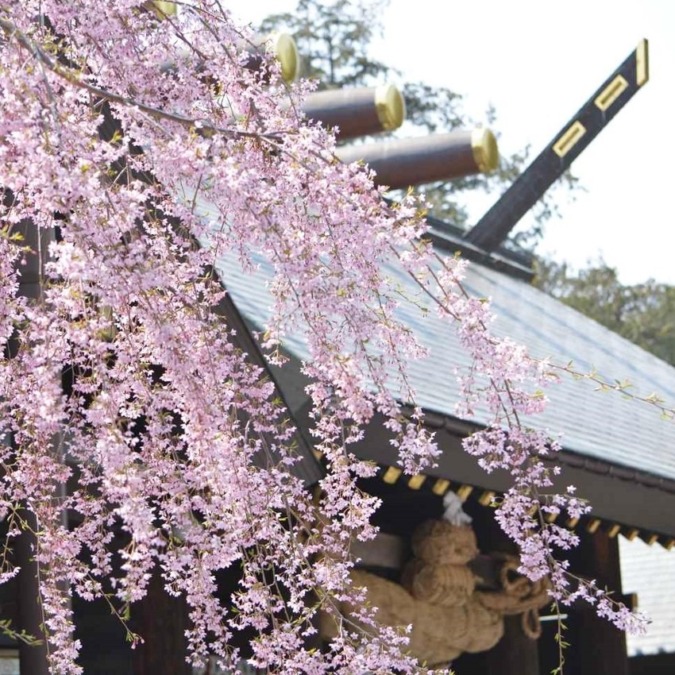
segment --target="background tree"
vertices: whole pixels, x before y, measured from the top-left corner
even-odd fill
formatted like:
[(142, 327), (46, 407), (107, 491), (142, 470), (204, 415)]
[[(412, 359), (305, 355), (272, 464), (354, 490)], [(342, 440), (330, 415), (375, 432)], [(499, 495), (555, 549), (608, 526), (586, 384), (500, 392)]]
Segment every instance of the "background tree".
[[(299, 0), (294, 11), (269, 16), (261, 23), (260, 32), (267, 33), (280, 29), (289, 31), (296, 40), (303, 63), (302, 75), (318, 81), (318, 89), (375, 85), (391, 78), (400, 79), (401, 73), (372, 57), (369, 52), (370, 44), (382, 31), (382, 17), (389, 0), (363, 0), (355, 3), (348, 0)], [(461, 196), (468, 191), (480, 190), (497, 196), (503, 192), (527, 165), (531, 149), (526, 148), (509, 156), (502, 156), (497, 170), (490, 174), (479, 174), (418, 187), (415, 191), (429, 203), (429, 214), (462, 229), (470, 227), (477, 214), (470, 214)], [(405, 135), (408, 124), (432, 133), (497, 124), (495, 109), (489, 108), (479, 121), (465, 112), (463, 95), (445, 87), (432, 87), (422, 82), (406, 82), (402, 88), (407, 110), (407, 125), (396, 132), (397, 136)], [(512, 242), (532, 250), (541, 238), (546, 221), (558, 214), (558, 191), (553, 187), (534, 209), (534, 226), (513, 236)], [(566, 193), (577, 188), (577, 179), (568, 171), (558, 182)]]
[(548, 260), (538, 260), (535, 285), (570, 306), (667, 362), (675, 365), (675, 287), (652, 280), (633, 285), (625, 285), (620, 282), (617, 270), (600, 260), (578, 271), (573, 271), (567, 263), (558, 263)]

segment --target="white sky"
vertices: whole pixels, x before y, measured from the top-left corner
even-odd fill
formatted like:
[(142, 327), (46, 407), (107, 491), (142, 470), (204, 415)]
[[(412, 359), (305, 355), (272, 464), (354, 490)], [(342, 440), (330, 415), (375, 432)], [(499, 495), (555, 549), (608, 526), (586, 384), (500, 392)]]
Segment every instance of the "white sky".
[[(562, 218), (549, 222), (540, 251), (580, 266), (600, 255), (619, 270), (624, 283), (636, 283), (652, 277), (675, 285), (675, 226), (671, 197), (675, 191), (675, 124), (675, 0), (568, 0), (564, 3), (541, 0), (474, 0), (462, 3), (439, 0), (392, 0), (383, 15), (384, 36), (373, 48), (373, 55), (404, 72), (403, 80), (423, 80), (432, 85), (445, 86), (466, 96), (465, 112), (480, 120), (489, 103), (495, 106), (498, 118), (493, 130), (501, 135), (500, 147), (504, 155), (530, 145), (534, 157), (553, 137), (645, 36), (650, 42), (650, 81), (634, 96), (571, 167), (587, 192), (578, 191), (574, 204), (561, 199)], [(245, 21), (255, 22), (269, 13), (293, 10), (296, 0), (231, 0), (229, 6)], [(496, 195), (480, 201), (476, 219), (496, 200)]]

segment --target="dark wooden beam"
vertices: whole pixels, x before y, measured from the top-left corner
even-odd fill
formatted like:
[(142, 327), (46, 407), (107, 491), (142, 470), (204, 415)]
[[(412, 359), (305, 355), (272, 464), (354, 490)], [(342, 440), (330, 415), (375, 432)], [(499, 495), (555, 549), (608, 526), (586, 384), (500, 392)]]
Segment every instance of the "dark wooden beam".
[[(553, 490), (564, 491), (569, 484), (575, 485), (580, 496), (591, 500), (593, 507), (593, 517), (662, 535), (665, 546), (675, 537), (675, 521), (670, 515), (675, 512), (675, 481), (563, 450), (555, 460), (563, 466), (563, 475), (555, 478)], [(495, 471), (488, 474), (462, 449), (462, 438), (476, 431), (479, 427), (463, 421), (429, 412), (425, 417), (428, 426), (435, 431), (441, 453), (437, 466), (427, 472), (429, 477), (425, 485), (433, 486), (436, 479), (446, 479), (454, 485), (469, 484), (485, 490), (504, 492), (511, 486), (511, 477), (504, 471)], [(390, 444), (391, 437), (379, 418), (367, 427), (365, 439), (354, 447), (359, 458), (373, 461), (384, 466), (395, 466), (397, 462), (396, 450)], [(397, 480), (405, 480), (405, 475)]]
[(632, 97), (649, 79), (647, 40), (642, 40), (638, 46), (601, 86), (540, 154), (468, 233), (465, 238), (473, 244), (487, 251), (496, 250), (519, 221), (543, 195), (550, 186), (568, 169), (571, 164)]

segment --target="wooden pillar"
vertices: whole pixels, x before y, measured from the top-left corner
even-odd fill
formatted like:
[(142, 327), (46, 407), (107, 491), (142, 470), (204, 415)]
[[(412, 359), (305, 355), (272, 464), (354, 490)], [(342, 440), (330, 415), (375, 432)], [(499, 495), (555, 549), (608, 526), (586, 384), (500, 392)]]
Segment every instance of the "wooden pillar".
[(505, 621), (505, 630), (504, 635), (498, 644), (490, 650), (483, 653), (473, 654), (464, 654), (452, 664), (453, 674), (458, 675), (540, 675), (539, 665), (538, 644), (536, 640), (531, 640), (522, 632), (520, 616), (506, 616)]
[(485, 653), (486, 674), (495, 675), (539, 675), (538, 643), (525, 635), (521, 626), (521, 615), (504, 617), (505, 625), (505, 633), (499, 643), (492, 649)]
[(35, 560), (36, 538), (33, 532), (37, 527), (35, 516), (29, 512), (23, 512), (23, 517), (27, 522), (31, 531), (25, 530), (17, 537), (14, 547), (14, 551), (17, 566), (21, 568), (17, 580), (18, 602), (18, 630), (26, 633), (42, 641), (37, 645), (29, 645), (23, 642), (19, 642), (19, 651), (20, 671), (21, 675), (49, 675), (47, 656), (47, 643), (42, 629), (43, 619), (41, 604), (39, 600), (38, 566)]
[[(538, 641), (529, 639), (523, 632), (521, 626), (521, 615), (504, 617), (505, 623), (504, 635), (497, 645), (490, 650), (479, 654), (464, 654), (452, 664), (455, 675), (540, 675), (539, 662)], [(472, 524), (477, 535), (480, 550), (484, 553), (498, 552), (512, 554), (516, 554), (517, 550), (514, 544), (503, 532), (495, 521), (493, 512), (473, 503), (467, 503), (465, 509), (473, 518)]]
[[(596, 675), (629, 675), (629, 666), (625, 634), (613, 626), (608, 620), (598, 617), (592, 607), (580, 604), (569, 616), (571, 647), (567, 649), (570, 672), (589, 673)], [(581, 542), (572, 559), (572, 571), (588, 578), (595, 579), (599, 588), (606, 587), (614, 592), (614, 598), (621, 595), (621, 580), (618, 542), (617, 538), (610, 538), (606, 532), (599, 531), (594, 534), (580, 533)]]
[(132, 612), (134, 629), (145, 641), (134, 650), (133, 665), (133, 675), (157, 675), (161, 674), (182, 675), (191, 675), (193, 669), (186, 663), (187, 645), (185, 632), (189, 624), (186, 602), (182, 597), (176, 598), (166, 594), (159, 572), (155, 569), (150, 582), (147, 596), (133, 606)]
[[(21, 515), (26, 527), (17, 538), (14, 547), (15, 562), (20, 569), (17, 581), (17, 610), (18, 630), (27, 634), (37, 642), (29, 645), (19, 640), (20, 675), (49, 675), (48, 660), (48, 640), (43, 627), (45, 619), (40, 594), (39, 578), (41, 565), (35, 559), (38, 543), (35, 533), (38, 529), (37, 518), (33, 512), (24, 509)], [(62, 500), (66, 485), (56, 485), (55, 498)], [(64, 511), (60, 514), (65, 525), (67, 516)], [(65, 591), (65, 587), (59, 587)]]
[(85, 601), (76, 596), (72, 601), (76, 627), (75, 637), (81, 641), (81, 648), (78, 658), (78, 663), (83, 669), (84, 675), (133, 675), (133, 652), (130, 645), (126, 640), (125, 630), (118, 617), (111, 613), (109, 605), (105, 600)]
[[(18, 629), (41, 641), (40, 644), (30, 646), (19, 642), (20, 675), (48, 675), (47, 656), (47, 643), (42, 628), (44, 620), (40, 598), (38, 565), (35, 559), (37, 544), (35, 533), (38, 529), (35, 515), (28, 510), (23, 510), (22, 517), (28, 526), (17, 538), (14, 544), (14, 553), (17, 565), (20, 569), (17, 581), (17, 611)], [(34, 301), (42, 299), (49, 244), (54, 240), (55, 234), (53, 229), (45, 228), (40, 229), (30, 220), (24, 220), (15, 226), (15, 231), (23, 236), (23, 243), (32, 251), (25, 256), (25, 264), (21, 268), (21, 278), (18, 294)], [(19, 345), (15, 337), (8, 342), (7, 357), (13, 358)], [(4, 203), (8, 206), (12, 203), (13, 195), (7, 190), (0, 192)]]

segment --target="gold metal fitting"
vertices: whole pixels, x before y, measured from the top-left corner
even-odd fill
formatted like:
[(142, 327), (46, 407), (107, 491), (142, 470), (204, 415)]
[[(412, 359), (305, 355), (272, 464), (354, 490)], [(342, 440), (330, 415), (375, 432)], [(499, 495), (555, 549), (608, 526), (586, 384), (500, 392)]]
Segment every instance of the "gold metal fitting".
[(405, 118), (406, 113), (405, 102), (402, 94), (396, 86), (392, 85), (384, 85), (375, 88), (375, 105), (378, 118), (384, 130), (388, 131), (396, 129), (401, 126)]
[(426, 480), (426, 476), (422, 474), (418, 474), (411, 477), (408, 482), (408, 487), (414, 490), (419, 490)]
[(396, 483), (402, 472), (400, 468), (389, 466), (386, 470), (382, 476), (383, 481), (388, 484), (392, 484)]
[(282, 78), (287, 84), (292, 82), (298, 77), (300, 63), (296, 43), (292, 36), (286, 33), (279, 32), (271, 34), (269, 39), (272, 44), (273, 52), (281, 67), (281, 72)]
[(471, 145), (474, 160), (478, 169), (484, 173), (488, 173), (496, 169), (499, 163), (499, 154), (497, 142), (495, 136), (489, 129), (481, 128), (477, 128), (472, 131), (471, 138)]

